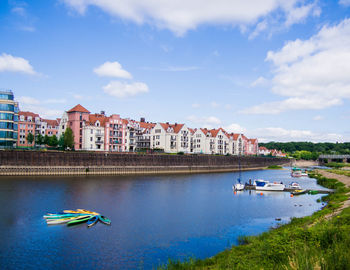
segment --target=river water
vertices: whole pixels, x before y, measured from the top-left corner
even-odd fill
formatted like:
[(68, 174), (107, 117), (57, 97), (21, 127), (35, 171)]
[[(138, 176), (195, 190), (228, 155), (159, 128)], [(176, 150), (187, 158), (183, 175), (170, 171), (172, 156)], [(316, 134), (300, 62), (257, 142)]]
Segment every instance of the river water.
[[(300, 217), (311, 214), (321, 208), (323, 204), (315, 202), (321, 195), (303, 195), (292, 197), (286, 192), (265, 192), (245, 191), (234, 194), (231, 187), (239, 173), (218, 173), (212, 174), (146, 176), (84, 177), (26, 177), (0, 178), (0, 269), (151, 269), (166, 263), (168, 259), (203, 258), (212, 256), (236, 244), (238, 236), (259, 234), (278, 224), (288, 222), (291, 217)], [(42, 217), (45, 213), (77, 208), (83, 208), (97, 211), (111, 219), (113, 224), (109, 226), (99, 223), (88, 229), (85, 223), (70, 228), (65, 225), (47, 225)], [(261, 178), (272, 181), (283, 181), (286, 185), (292, 181), (289, 170), (242, 171), (242, 180)], [(315, 180), (305, 177), (297, 180), (303, 188), (320, 188)], [(275, 221), (279, 217), (283, 221)]]

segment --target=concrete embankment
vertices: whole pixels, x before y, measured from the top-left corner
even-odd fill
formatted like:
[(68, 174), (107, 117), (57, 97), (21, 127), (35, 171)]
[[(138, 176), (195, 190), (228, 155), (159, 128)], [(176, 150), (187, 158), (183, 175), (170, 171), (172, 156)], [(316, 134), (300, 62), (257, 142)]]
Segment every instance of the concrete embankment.
[(16, 176), (17, 175), (117, 175), (140, 174), (157, 174), (180, 173), (201, 173), (238, 171), (240, 166), (242, 170), (255, 170), (264, 168), (271, 165), (281, 165), (286, 163), (286, 159), (282, 158), (260, 157), (215, 156), (209, 155), (177, 155), (155, 154), (139, 154), (82, 152), (38, 151), (0, 151), (0, 175)]

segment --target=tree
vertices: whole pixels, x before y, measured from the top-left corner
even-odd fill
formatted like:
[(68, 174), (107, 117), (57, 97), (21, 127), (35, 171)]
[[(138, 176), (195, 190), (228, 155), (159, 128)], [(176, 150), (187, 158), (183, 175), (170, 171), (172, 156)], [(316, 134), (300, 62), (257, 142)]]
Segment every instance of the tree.
[(44, 137), (40, 134), (38, 135), (37, 135), (35, 139), (35, 143), (38, 145), (42, 145), (44, 142)]
[(48, 145), (54, 147), (56, 147), (59, 143), (59, 142), (56, 135), (54, 135), (50, 137)]
[(50, 137), (47, 135), (45, 135), (43, 139), (43, 141), (45, 145), (49, 145)]
[(64, 134), (64, 148), (66, 149), (68, 148), (73, 149), (74, 143), (74, 137), (72, 129), (69, 127), (68, 126)]
[(34, 140), (34, 135), (32, 133), (28, 133), (27, 138), (26, 137), (28, 144), (32, 144)]
[(59, 138), (58, 142), (58, 146), (62, 149), (64, 149), (64, 133), (62, 133)]

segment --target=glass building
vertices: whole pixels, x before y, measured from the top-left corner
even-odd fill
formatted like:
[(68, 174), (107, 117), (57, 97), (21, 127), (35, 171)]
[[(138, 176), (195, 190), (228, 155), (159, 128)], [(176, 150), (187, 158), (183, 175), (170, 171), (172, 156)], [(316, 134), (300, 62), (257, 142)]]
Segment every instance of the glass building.
[(19, 113), (18, 103), (14, 101), (14, 95), (12, 91), (8, 90), (0, 90), (0, 148), (12, 148), (16, 146), (17, 139), (18, 133), (18, 111)]

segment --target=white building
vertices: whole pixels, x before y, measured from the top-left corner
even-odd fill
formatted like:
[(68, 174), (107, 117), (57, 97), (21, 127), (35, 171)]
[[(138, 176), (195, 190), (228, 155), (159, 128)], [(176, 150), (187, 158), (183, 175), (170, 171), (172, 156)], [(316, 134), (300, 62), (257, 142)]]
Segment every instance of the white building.
[(97, 151), (104, 151), (105, 149), (105, 125), (106, 121), (108, 118), (103, 115), (99, 114), (92, 114), (94, 115), (89, 115), (89, 122), (85, 121), (83, 125), (82, 132), (83, 141), (82, 146), (82, 150)]

